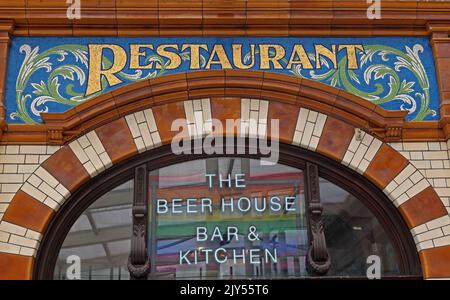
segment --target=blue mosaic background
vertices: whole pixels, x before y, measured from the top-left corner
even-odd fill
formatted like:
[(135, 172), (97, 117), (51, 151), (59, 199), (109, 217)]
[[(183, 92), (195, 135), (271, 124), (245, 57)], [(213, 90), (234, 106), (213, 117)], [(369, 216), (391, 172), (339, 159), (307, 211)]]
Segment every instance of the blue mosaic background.
[[(14, 37), (10, 47), (6, 93), (7, 123), (41, 123), (40, 112), (63, 112), (97, 95), (139, 80), (181, 72), (189, 71), (189, 50), (181, 51), (181, 44), (205, 43), (210, 51), (214, 44), (222, 44), (232, 62), (231, 44), (242, 44), (243, 58), (250, 50), (250, 44), (280, 44), (286, 49), (286, 59), (280, 62), (285, 68), (294, 44), (302, 44), (314, 66), (315, 64), (314, 44), (321, 44), (328, 48), (335, 44), (363, 44), (365, 51), (357, 54), (359, 69), (348, 71), (345, 50), (338, 53), (338, 68), (333, 70), (331, 61), (326, 58), (321, 59), (322, 68), (314, 70), (306, 70), (297, 65), (289, 69), (273, 69), (269, 71), (316, 80), (345, 90), (375, 103), (389, 110), (408, 110), (407, 120), (423, 121), (439, 119), (439, 96), (432, 52), (427, 38), (397, 37), (379, 38), (220, 38), (106, 38)], [(153, 69), (138, 71), (129, 69), (129, 58), (126, 66), (120, 74), (121, 84), (111, 87), (104, 82), (101, 92), (89, 96), (85, 95), (88, 73), (88, 44), (116, 44), (121, 46), (129, 53), (130, 43), (143, 44), (153, 44), (155, 49), (159, 44), (178, 44), (183, 61), (179, 68), (172, 70), (165, 69), (157, 70)], [(203, 69), (211, 53), (201, 50), (201, 63)], [(104, 51), (105, 64), (113, 59), (112, 53)], [(259, 70), (259, 56), (255, 54), (256, 60), (252, 70)], [(168, 62), (162, 58), (154, 55), (149, 60)], [(211, 69), (219, 69), (219, 65), (212, 65)], [(244, 65), (250, 62), (244, 58)]]

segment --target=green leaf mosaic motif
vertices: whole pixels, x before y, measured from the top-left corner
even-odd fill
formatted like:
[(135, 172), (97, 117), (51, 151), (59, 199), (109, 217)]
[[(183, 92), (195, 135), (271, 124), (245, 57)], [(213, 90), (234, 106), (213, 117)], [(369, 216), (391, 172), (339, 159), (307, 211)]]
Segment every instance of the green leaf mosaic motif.
[[(191, 53), (187, 50), (177, 52), (182, 62), (178, 69), (168, 69), (169, 60), (154, 53), (143, 58), (142, 65), (153, 63), (161, 68), (130, 70), (128, 66), (115, 75), (123, 82), (119, 85), (111, 87), (103, 76), (101, 82), (101, 90), (91, 95), (85, 95), (88, 78), (89, 58), (88, 43), (71, 43), (57, 44), (52, 37), (51, 42), (48, 47), (43, 43), (23, 42), (19, 39), (12, 51), (8, 68), (7, 101), (7, 114), (9, 123), (17, 123), (34, 124), (42, 122), (40, 114), (46, 112), (62, 112), (101, 94), (129, 83), (173, 73), (189, 71)], [(337, 68), (333, 68), (332, 61), (320, 56), (320, 69), (304, 69), (301, 64), (295, 64), (289, 69), (271, 69), (270, 71), (318, 81), (346, 91), (390, 110), (408, 110), (407, 120), (421, 121), (439, 119), (438, 109), (439, 103), (434, 67), (430, 47), (424, 42), (401, 43), (396, 47), (394, 39), (385, 44), (363, 43), (364, 51), (357, 53), (358, 69), (353, 70), (348, 68), (348, 59), (346, 55), (337, 56)], [(211, 53), (207, 51), (199, 55), (200, 69), (205, 69)], [(108, 69), (113, 65), (111, 56), (102, 55), (102, 69)], [(243, 44), (247, 43), (247, 50), (243, 53), (242, 62), (247, 65), (251, 59), (247, 40), (242, 38)], [(315, 66), (317, 57), (312, 51), (307, 51), (308, 58)], [(279, 61), (284, 66), (288, 65), (289, 54)], [(250, 70), (259, 70), (258, 62)], [(232, 43), (224, 38), (224, 45)], [(255, 54), (260, 51), (256, 47)]]

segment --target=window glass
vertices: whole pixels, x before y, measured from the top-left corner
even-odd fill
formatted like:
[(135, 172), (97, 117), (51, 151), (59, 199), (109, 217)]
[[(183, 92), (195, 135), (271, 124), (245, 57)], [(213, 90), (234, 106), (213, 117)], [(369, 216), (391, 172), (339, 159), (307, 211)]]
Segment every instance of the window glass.
[[(156, 245), (156, 255), (149, 254), (153, 259), (153, 269), (150, 278), (170, 278), (185, 279), (194, 278), (215, 279), (267, 277), (271, 278), (305, 276), (304, 259), (307, 247), (306, 221), (304, 207), (303, 174), (301, 170), (280, 165), (272, 166), (261, 166), (259, 160), (253, 160), (237, 158), (213, 158), (215, 159), (200, 160), (167, 167), (151, 174), (150, 208), (156, 215), (156, 220), (149, 220), (155, 229), (149, 232), (149, 245)], [(252, 235), (252, 230), (258, 233)]]
[[(228, 158), (224, 157), (190, 161), (169, 166), (149, 173), (148, 249), (151, 265), (150, 279), (232, 279), (255, 278), (302, 278), (310, 276), (306, 271), (305, 260), (309, 244), (307, 224), (304, 176), (303, 170), (279, 164), (273, 165), (261, 165), (260, 161), (246, 158)], [(127, 267), (132, 229), (133, 179), (108, 192), (92, 204), (74, 223), (60, 250), (54, 273), (56, 279), (66, 279), (74, 269), (75, 259), (79, 258), (82, 279), (130, 279)], [(337, 277), (366, 277), (368, 257), (379, 259), (382, 276), (395, 276), (401, 274), (396, 252), (383, 227), (369, 209), (359, 200), (345, 190), (320, 177), (319, 182), (326, 241), (331, 258), (331, 267), (326, 276)]]
[(77, 265), (79, 261), (81, 279), (129, 279), (129, 273), (127, 267), (127, 262), (130, 251), (130, 246), (131, 226), (132, 222), (131, 215), (131, 209), (133, 197), (133, 181), (131, 180), (108, 192), (92, 204), (78, 219), (71, 228), (63, 244), (59, 254), (54, 273), (55, 279), (66, 279), (77, 271)]
[(325, 235), (328, 249), (331, 255), (331, 267), (327, 274), (329, 276), (358, 276), (365, 277), (369, 266), (367, 259), (373, 264), (372, 259), (380, 260), (381, 276), (392, 276), (400, 274), (396, 253), (385, 231), (377, 219), (372, 213), (362, 202), (346, 191), (332, 183), (320, 177), (320, 186), (321, 202), (324, 208), (323, 214), (323, 218), (325, 225)]

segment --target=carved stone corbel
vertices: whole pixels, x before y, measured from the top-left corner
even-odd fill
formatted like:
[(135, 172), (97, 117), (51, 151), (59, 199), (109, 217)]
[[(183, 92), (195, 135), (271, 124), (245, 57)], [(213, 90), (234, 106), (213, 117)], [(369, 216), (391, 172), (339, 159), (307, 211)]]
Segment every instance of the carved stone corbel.
[(59, 129), (48, 129), (47, 132), (48, 143), (54, 145), (59, 145), (63, 144), (63, 131)]
[(387, 141), (397, 141), (401, 139), (402, 137), (402, 132), (403, 128), (399, 127), (388, 127), (386, 128), (385, 139)]
[(402, 137), (402, 135), (403, 127), (399, 126), (389, 126), (385, 128), (380, 127), (378, 128), (373, 128), (373, 127), (369, 129), (369, 133), (383, 141), (388, 142), (401, 141)]

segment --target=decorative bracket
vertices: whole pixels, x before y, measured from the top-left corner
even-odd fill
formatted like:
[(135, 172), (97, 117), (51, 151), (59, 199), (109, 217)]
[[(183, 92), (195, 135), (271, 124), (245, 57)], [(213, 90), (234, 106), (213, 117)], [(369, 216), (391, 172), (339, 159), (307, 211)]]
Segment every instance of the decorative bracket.
[(308, 214), (307, 218), (308, 222), (308, 235), (310, 243), (309, 244), (306, 260), (307, 271), (312, 275), (325, 275), (328, 271), (331, 265), (331, 259), (327, 248), (322, 217), (323, 207), (320, 201), (320, 194), (319, 183), (318, 168), (316, 164), (306, 163), (305, 176), (306, 180), (305, 185), (306, 188), (305, 195), (307, 206)]
[(148, 193), (147, 188), (148, 173), (146, 165), (142, 165), (135, 169), (134, 196), (132, 211), (133, 225), (130, 255), (128, 261), (128, 268), (132, 279), (137, 280), (145, 280), (150, 270), (150, 263), (147, 248), (148, 207), (147, 204)]
[(377, 128), (373, 128), (373, 127), (369, 129), (369, 133), (386, 142), (402, 141), (402, 137), (403, 127), (401, 126), (387, 126), (389, 127), (381, 128), (383, 127)]
[(58, 145), (63, 143), (63, 132), (62, 130), (52, 129), (48, 129), (47, 131), (47, 135), (49, 144)]

